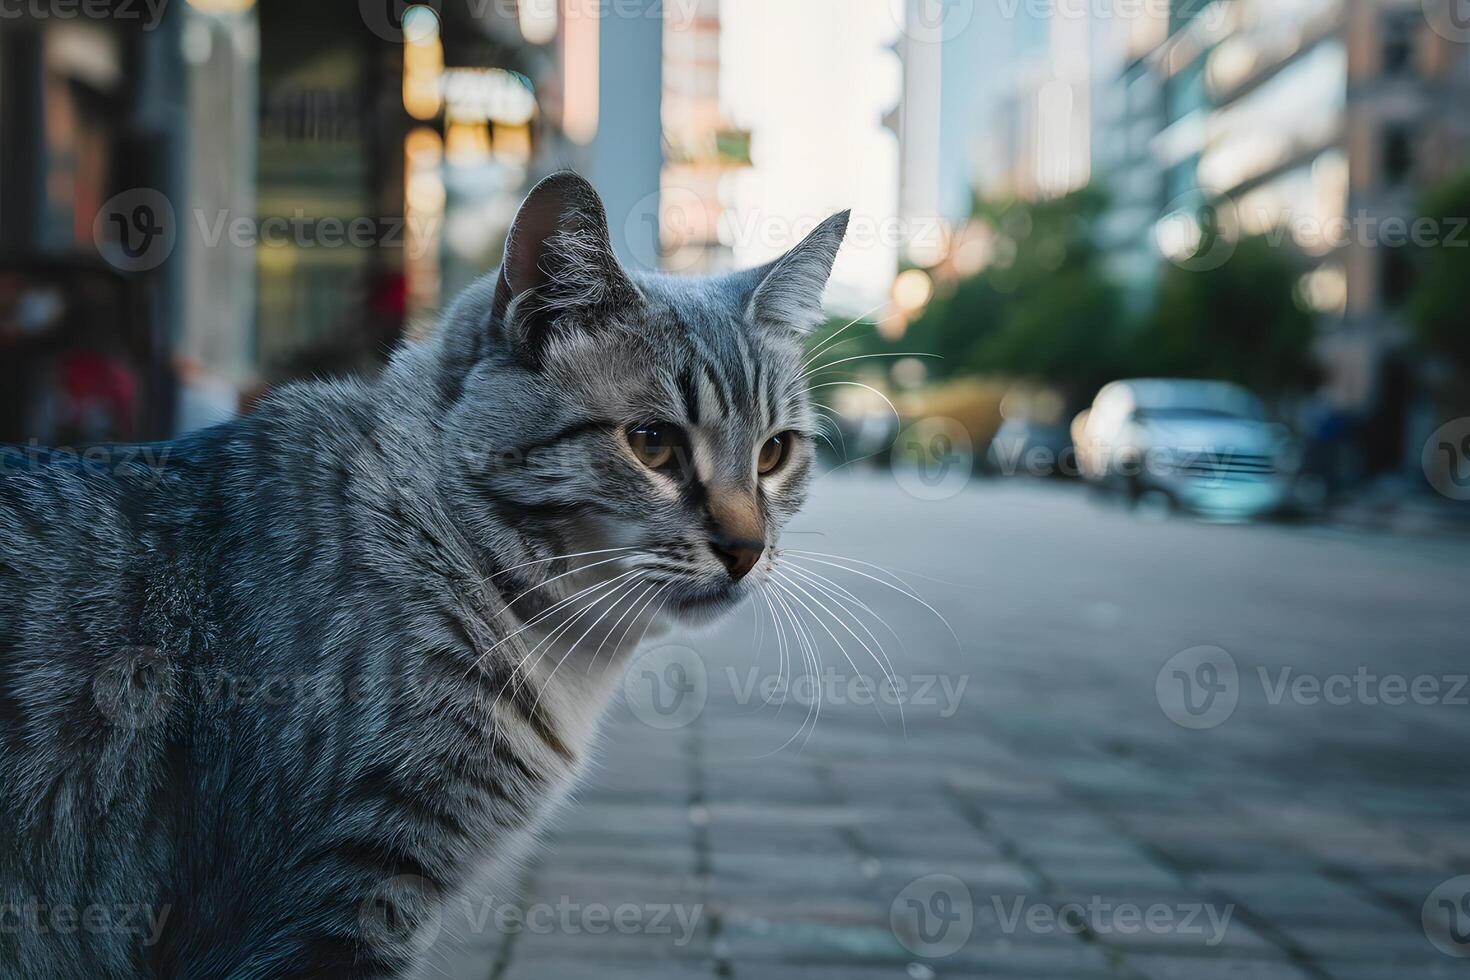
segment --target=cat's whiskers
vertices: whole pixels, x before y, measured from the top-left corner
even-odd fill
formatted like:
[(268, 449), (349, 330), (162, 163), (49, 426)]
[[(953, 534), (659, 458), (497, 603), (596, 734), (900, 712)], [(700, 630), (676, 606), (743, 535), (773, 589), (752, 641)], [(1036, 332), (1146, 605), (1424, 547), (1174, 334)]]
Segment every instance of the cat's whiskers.
[(570, 575), (609, 563), (619, 561), (629, 556), (625, 554), (618, 554), (610, 558), (602, 559), (595, 562), (577, 566), (559, 574), (546, 579), (541, 582), (526, 589), (505, 604), (508, 611), (513, 605), (533, 592)]
[[(826, 623), (797, 593), (799, 591), (808, 598), (813, 598), (804, 589), (800, 589), (790, 578), (779, 572), (774, 572), (772, 578), (772, 586), (783, 592), (811, 616), (811, 620), (823, 629), (829, 635), (856, 675), (858, 668), (846, 651), (844, 644), (831, 630)], [(824, 611), (840, 625), (844, 625), (828, 609), (822, 607)]]
[[(778, 674), (775, 690), (781, 692), (786, 690), (788, 670), (790, 666), (785, 628), (778, 616), (770, 598), (770, 573), (754, 587), (753, 594), (759, 601), (772, 625), (772, 632), (776, 639), (778, 658)], [(752, 601), (752, 609), (757, 611), (756, 620), (760, 633), (753, 649), (758, 650), (764, 649), (764, 620), (759, 614), (756, 604)], [(775, 716), (779, 717), (785, 706), (787, 700), (783, 697), (777, 708)], [(767, 697), (766, 704), (771, 701)]]
[[(802, 364), (804, 368), (832, 346), (836, 338), (860, 322), (867, 316), (886, 305), (886, 300), (875, 305), (826, 336), (817, 344), (815, 349)], [(898, 311), (872, 323), (874, 327), (897, 315)]]
[[(764, 636), (764, 621), (759, 612), (763, 608), (772, 621), (772, 632), (776, 637), (778, 657), (778, 674), (776, 690), (782, 690), (786, 672), (786, 656), (783, 633), (779, 632), (779, 626), (770, 605), (766, 584), (762, 581), (753, 591), (760, 604), (759, 608), (753, 601), (752, 608), (755, 615), (756, 637), (753, 648), (758, 651), (763, 650)], [(779, 715), (784, 706), (784, 699), (777, 709), (776, 715)]]
[(552, 556), (525, 562), (509, 566), (487, 577), (487, 580), (493, 580), (520, 568), (556, 561), (599, 554), (609, 554), (615, 552), (625, 552), (639, 550), (630, 546), (626, 547), (593, 550)]
[[(837, 601), (844, 603), (854, 616), (854, 621), (867, 630), (866, 623), (857, 615), (858, 611), (864, 612), (886, 630), (898, 643), (907, 659), (909, 651), (903, 638), (886, 620), (857, 595), (830, 578), (809, 568), (805, 568), (793, 562), (788, 564), (788, 570), (797, 575)], [(878, 644), (877, 637), (869, 633)]]
[[(896, 424), (902, 425), (902, 415), (890, 399), (879, 390), (862, 382), (850, 380), (825, 382), (810, 386), (806, 391), (810, 397), (817, 389), (846, 385), (861, 388), (873, 393), (883, 400), (892, 413)], [(879, 451), (854, 459), (847, 459), (842, 463), (826, 471), (812, 481), (814, 483), (842, 469), (879, 455)], [(819, 404), (813, 399), (813, 405)]]
[(807, 390), (810, 393), (825, 388), (845, 385), (861, 388), (877, 395), (889, 408), (893, 413), (896, 420), (901, 421), (902, 416), (889, 398), (878, 389), (862, 382), (846, 380), (825, 382), (809, 386)]
[[(836, 591), (813, 578), (804, 570), (793, 564), (788, 564), (788, 571), (804, 581), (849, 615), (853, 623), (867, 635), (877, 649), (877, 654), (863, 644), (885, 675), (885, 679), (896, 688), (896, 678), (892, 661), (882, 643), (858, 614), (857, 610), (860, 606), (887, 628), (887, 623), (863, 603), (855, 597), (851, 600), (845, 599)], [(902, 708), (900, 704), (900, 717), (902, 722)], [(889, 632), (898, 635), (888, 626)], [(847, 624), (843, 623), (844, 627), (851, 631)], [(815, 596), (812, 600), (821, 603)], [(829, 615), (835, 615), (828, 609)]]
[[(783, 549), (783, 554), (796, 555), (807, 555), (848, 561), (883, 573), (893, 580), (911, 590), (915, 588), (904, 576), (921, 579), (957, 589), (966, 588), (961, 584), (925, 573), (894, 565), (883, 566), (847, 556), (799, 549)], [(788, 531), (783, 533), (824, 533), (808, 531)]]
[[(649, 617), (638, 639), (634, 644), (632, 650), (641, 646), (649, 631), (662, 613), (664, 609), (673, 597), (673, 591), (666, 591), (662, 599)], [(672, 586), (673, 582), (666, 582), (665, 586)]]
[[(841, 417), (834, 409), (817, 402), (813, 402), (812, 407), (819, 412), (825, 412), (829, 414), (817, 416), (818, 435), (825, 440), (834, 453), (839, 455), (845, 460), (848, 454), (844, 435), (840, 423)], [(824, 427), (837, 435), (842, 445), (840, 452), (832, 442), (831, 434), (821, 432)]]
[(801, 724), (786, 741), (760, 758), (776, 754), (787, 748), (799, 737), (806, 733), (802, 749), (819, 723), (822, 700), (820, 677), (820, 658), (819, 649), (812, 634), (795, 614), (791, 606), (771, 582), (770, 596), (773, 610), (779, 609), (792, 630), (792, 636), (802, 656), (804, 667), (814, 680), (813, 689), (815, 695)]
[[(820, 615), (810, 606), (802, 596), (812, 600), (827, 616), (844, 629), (866, 649), (875, 662), (885, 673), (885, 677), (891, 684), (897, 684), (890, 673), (863, 640), (839, 617), (828, 607), (804, 588), (787, 577), (777, 573), (773, 576), (773, 585), (784, 592), (810, 615), (813, 621), (827, 633), (852, 670), (855, 679), (861, 676), (861, 672), (849, 654), (843, 642)], [(902, 707), (900, 703), (900, 718), (902, 724), (903, 718)]]
[[(863, 577), (895, 591), (924, 607), (942, 623), (950, 633), (957, 647), (962, 647), (957, 635), (950, 623), (936, 608), (912, 591), (903, 580), (890, 571), (872, 563), (844, 556), (792, 549), (788, 549), (782, 552), (788, 560), (796, 562), (814, 562), (835, 568)], [(885, 573), (900, 583), (899, 585), (861, 570), (827, 559), (834, 559), (866, 566)]]
[(825, 591), (838, 595), (876, 620), (902, 645), (904, 639), (874, 610), (859, 596), (833, 579), (811, 568), (793, 563), (788, 563), (787, 569), (798, 574), (815, 585), (821, 586)]
[(513, 681), (499, 692), (491, 706), (492, 714), (507, 695), (513, 699), (522, 687), (531, 681), (530, 674), (534, 668), (533, 657), (539, 662), (539, 651), (567, 631), (604, 599), (622, 587), (619, 583), (630, 575), (636, 574), (640, 569), (632, 569), (612, 579), (599, 582), (579, 592), (578, 596), (590, 591), (596, 590), (595, 594), (584, 603), (564, 621), (554, 627), (543, 637), (519, 660), (511, 674)]
[(496, 649), (527, 629), (533, 626), (575, 600), (586, 594), (634, 573), (638, 569), (630, 569), (611, 579), (598, 581), (562, 599), (529, 619), (516, 629), (483, 651), (477, 659), (477, 664)]
[[(611, 599), (610, 607), (595, 619), (575, 641), (571, 642), (546, 677), (541, 681), (538, 692), (531, 706), (531, 714), (535, 713), (545, 692), (549, 689), (556, 673), (577, 648), (606, 617), (615, 610), (622, 601), (627, 598), (642, 580), (641, 576), (632, 579), (624, 589), (616, 590), (598, 600), (599, 605), (604, 599)], [(555, 648), (548, 646), (548, 653)]]
[[(622, 648), (638, 619), (672, 583), (668, 582), (659, 583), (654, 581), (630, 605), (629, 609), (607, 633), (589, 662), (588, 673), (590, 675), (600, 656), (603, 646), (624, 619), (628, 619), (628, 623), (618, 640), (614, 645), (610, 654), (610, 659), (616, 659), (618, 652)], [(642, 605), (636, 612), (632, 611), (641, 599)], [(633, 613), (630, 619), (629, 613)]]
[(925, 357), (942, 359), (942, 355), (925, 352), (880, 352), (851, 356), (831, 361), (804, 371), (800, 376), (803, 380), (841, 364), (867, 359), (886, 357)]

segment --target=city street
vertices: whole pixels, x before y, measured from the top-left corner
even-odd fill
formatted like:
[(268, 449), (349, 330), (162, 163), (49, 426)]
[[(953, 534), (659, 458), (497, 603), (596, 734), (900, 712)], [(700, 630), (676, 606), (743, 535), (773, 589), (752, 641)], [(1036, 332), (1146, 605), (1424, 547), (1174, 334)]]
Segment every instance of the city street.
[[(635, 663), (607, 727), (601, 765), (529, 868), (524, 917), (508, 916), (491, 975), (506, 978), (841, 978), (906, 977), (1387, 980), (1470, 975), (1470, 877), (1470, 820), (1470, 693), (1464, 629), (1470, 544), (1299, 526), (1231, 526), (1142, 518), (1069, 485), (979, 481), (945, 501), (916, 500), (886, 474), (824, 477), (786, 539), (787, 604), (807, 621), (824, 667), (813, 685), (796, 634), (747, 607), (712, 633), (669, 639)], [(798, 604), (837, 606), (828, 577), (893, 626), (821, 624)], [(955, 631), (917, 601), (879, 583), (893, 573)], [(882, 681), (885, 656), (897, 683)]]

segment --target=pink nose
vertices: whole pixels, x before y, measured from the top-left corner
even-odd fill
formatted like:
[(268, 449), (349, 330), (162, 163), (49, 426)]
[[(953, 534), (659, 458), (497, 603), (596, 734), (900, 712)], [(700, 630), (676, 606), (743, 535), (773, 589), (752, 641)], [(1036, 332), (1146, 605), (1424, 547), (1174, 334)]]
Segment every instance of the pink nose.
[(711, 536), (710, 547), (724, 564), (734, 580), (740, 580), (754, 568), (764, 551), (764, 542), (733, 538), (718, 533)]

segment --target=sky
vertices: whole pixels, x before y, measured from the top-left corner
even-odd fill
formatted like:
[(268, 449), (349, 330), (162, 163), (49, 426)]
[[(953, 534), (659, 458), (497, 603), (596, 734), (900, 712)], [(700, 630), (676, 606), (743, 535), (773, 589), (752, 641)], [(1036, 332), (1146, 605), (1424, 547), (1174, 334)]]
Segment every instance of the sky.
[(882, 117), (898, 102), (902, 69), (891, 47), (899, 28), (886, 4), (853, 3), (848, 0), (739, 0), (721, 4), (721, 91), (726, 113), (733, 124), (752, 130), (752, 167), (728, 177), (726, 227), (737, 267), (755, 265), (780, 255), (825, 216), (847, 207), (854, 210), (847, 241), (834, 269), (827, 300), (834, 309), (855, 315), (885, 301), (897, 262), (898, 149), (895, 135), (883, 127)]

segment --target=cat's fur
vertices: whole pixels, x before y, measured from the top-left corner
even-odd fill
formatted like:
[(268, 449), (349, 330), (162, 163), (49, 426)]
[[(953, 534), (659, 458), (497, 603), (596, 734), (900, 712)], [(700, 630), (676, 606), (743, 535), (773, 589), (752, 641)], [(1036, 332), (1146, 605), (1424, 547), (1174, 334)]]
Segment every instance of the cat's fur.
[[(581, 178), (558, 173), (533, 189), (516, 220), (502, 267), (455, 302), (433, 340), (401, 348), (378, 381), (313, 383), (277, 391), (249, 416), (116, 461), (7, 452), (0, 476), (0, 974), (40, 978), (402, 976), (414, 967), (439, 904), (513, 858), (574, 780), (618, 668), (632, 647), (605, 624), (571, 650), (582, 625), (526, 656), (581, 600), (521, 631), (538, 612), (587, 587), (630, 618), (616, 631), (632, 637), (675, 616), (703, 618), (735, 602), (764, 569), (734, 583), (708, 543), (722, 527), (771, 543), (804, 494), (813, 451), (805, 438), (775, 479), (756, 478), (753, 453), (773, 431), (814, 429), (801, 367), (801, 332), (813, 323), (847, 215), (830, 218), (781, 260), (756, 270), (701, 281), (627, 274), (612, 257), (601, 202)], [(657, 418), (687, 425), (695, 437), (684, 474), (670, 478), (643, 468), (629, 451), (622, 428)]]

